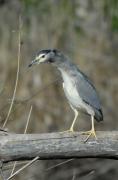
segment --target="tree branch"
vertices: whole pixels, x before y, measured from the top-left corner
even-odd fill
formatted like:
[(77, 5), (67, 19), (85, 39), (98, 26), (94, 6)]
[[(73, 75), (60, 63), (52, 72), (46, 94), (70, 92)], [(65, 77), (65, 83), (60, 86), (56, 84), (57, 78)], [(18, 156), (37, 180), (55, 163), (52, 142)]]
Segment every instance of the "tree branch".
[(98, 140), (95, 140), (95, 139), (91, 137), (85, 144), (84, 141), (86, 137), (85, 135), (81, 135), (81, 133), (57, 133), (35, 134), (8, 134), (1, 132), (0, 133), (0, 160), (4, 162), (23, 160), (28, 160), (32, 159), (37, 156), (39, 156), (41, 160), (42, 159), (56, 159), (85, 158), (103, 158), (114, 159), (118, 159), (118, 131), (112, 131), (108, 132), (99, 131), (97, 134)]

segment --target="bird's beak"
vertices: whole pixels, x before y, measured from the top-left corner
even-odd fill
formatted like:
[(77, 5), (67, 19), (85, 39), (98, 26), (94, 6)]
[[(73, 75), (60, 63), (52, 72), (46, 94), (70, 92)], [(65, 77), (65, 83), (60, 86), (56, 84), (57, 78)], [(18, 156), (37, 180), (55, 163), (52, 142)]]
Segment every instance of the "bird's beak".
[(31, 66), (37, 64), (38, 60), (39, 59), (35, 59), (27, 66), (29, 67), (33, 67)]

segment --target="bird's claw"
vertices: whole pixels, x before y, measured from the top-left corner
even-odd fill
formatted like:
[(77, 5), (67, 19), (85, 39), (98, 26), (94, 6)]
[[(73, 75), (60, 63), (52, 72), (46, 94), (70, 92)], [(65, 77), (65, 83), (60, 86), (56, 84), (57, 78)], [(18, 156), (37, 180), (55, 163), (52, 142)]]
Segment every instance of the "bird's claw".
[(97, 139), (97, 138), (95, 130), (92, 129), (92, 130), (81, 133), (84, 135), (88, 134), (86, 135), (88, 135), (86, 139), (85, 138), (84, 142), (87, 142), (90, 137), (91, 136), (95, 137), (96, 141)]
[(74, 128), (71, 128), (65, 131), (59, 132), (62, 133), (72, 133), (76, 132), (72, 129)]

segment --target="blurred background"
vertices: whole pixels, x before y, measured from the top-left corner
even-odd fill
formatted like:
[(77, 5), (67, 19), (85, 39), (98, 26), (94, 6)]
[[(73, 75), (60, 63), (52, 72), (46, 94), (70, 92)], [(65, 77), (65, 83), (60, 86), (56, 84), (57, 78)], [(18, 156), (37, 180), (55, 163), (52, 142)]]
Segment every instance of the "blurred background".
[[(83, 72), (87, 74), (94, 83), (99, 93), (103, 110), (104, 117), (104, 121), (95, 124), (97, 130), (105, 131), (118, 130), (118, 56), (118, 0), (67, 0), (0, 0), (0, 125), (3, 125), (9, 109), (13, 93), (17, 70), (18, 41), (19, 14), (22, 18), (21, 41), (21, 48), (20, 71), (19, 78), (15, 100), (6, 128), (10, 131), (16, 133), (23, 133), (24, 131), (29, 111), (31, 106), (33, 107), (28, 128), (28, 133), (37, 133), (56, 132), (65, 130), (69, 128), (72, 122), (74, 115), (65, 97), (62, 87), (62, 81), (59, 72), (49, 65), (43, 65), (34, 67), (30, 69), (26, 68), (37, 52), (42, 49), (51, 48), (55, 48), (59, 49), (69, 56), (79, 67)], [(15, 177), (14, 179), (47, 180), (73, 180), (77, 179), (82, 180), (101, 179), (106, 180), (117, 179), (118, 175), (118, 162), (113, 160), (91, 159), (80, 159), (69, 161), (69, 162), (54, 168), (50, 168), (65, 160), (51, 160), (39, 161), (34, 164)], [(76, 123), (75, 130), (85, 131), (90, 129), (90, 122), (89, 117), (82, 114), (80, 114)], [(11, 171), (11, 165), (4, 165), (3, 171), (5, 178)]]

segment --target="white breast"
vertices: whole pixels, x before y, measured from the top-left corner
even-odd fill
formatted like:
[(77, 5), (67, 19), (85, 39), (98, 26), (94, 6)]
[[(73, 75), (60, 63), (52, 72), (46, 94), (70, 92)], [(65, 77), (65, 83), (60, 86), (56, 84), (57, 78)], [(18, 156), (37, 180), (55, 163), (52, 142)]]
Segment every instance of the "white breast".
[(83, 103), (81, 97), (80, 99), (79, 93), (76, 88), (75, 84), (71, 77), (64, 71), (61, 70), (62, 76), (64, 81), (63, 84), (63, 88), (66, 96), (72, 106), (79, 108), (81, 108)]

